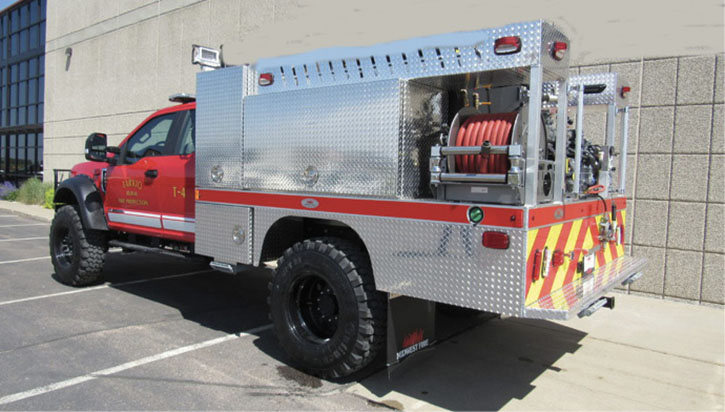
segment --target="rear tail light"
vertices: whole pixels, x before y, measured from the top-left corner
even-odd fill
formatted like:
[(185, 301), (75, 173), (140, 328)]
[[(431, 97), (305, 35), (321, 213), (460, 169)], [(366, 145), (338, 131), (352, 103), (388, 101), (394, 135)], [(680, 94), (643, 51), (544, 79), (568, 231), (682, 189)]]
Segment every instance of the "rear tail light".
[(259, 75), (258, 84), (261, 86), (268, 86), (273, 84), (274, 80), (273, 74), (271, 73), (263, 73)]
[(553, 58), (558, 61), (562, 60), (565, 57), (568, 46), (567, 43), (563, 42), (554, 42), (552, 45), (551, 49), (551, 53), (552, 57)]
[(497, 249), (508, 249), (509, 245), (509, 238), (507, 234), (502, 232), (488, 231), (483, 233), (482, 242), (483, 246), (490, 248)]
[(497, 55), (505, 55), (517, 53), (521, 50), (521, 39), (517, 36), (508, 36), (506, 37), (502, 37), (497, 39), (494, 44), (494, 53)]
[(542, 256), (543, 254), (541, 250), (536, 250), (534, 255), (533, 270), (532, 277), (533, 281), (535, 281), (539, 280), (541, 273)]

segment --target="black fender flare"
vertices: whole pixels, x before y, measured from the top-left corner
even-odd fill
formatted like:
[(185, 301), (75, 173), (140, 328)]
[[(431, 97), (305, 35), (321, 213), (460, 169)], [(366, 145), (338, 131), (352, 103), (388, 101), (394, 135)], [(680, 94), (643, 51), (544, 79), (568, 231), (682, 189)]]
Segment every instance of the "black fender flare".
[(70, 204), (77, 204), (81, 219), (85, 228), (97, 230), (109, 230), (104, 214), (103, 199), (98, 189), (90, 178), (84, 175), (78, 175), (61, 182), (55, 190), (54, 201), (55, 205)]

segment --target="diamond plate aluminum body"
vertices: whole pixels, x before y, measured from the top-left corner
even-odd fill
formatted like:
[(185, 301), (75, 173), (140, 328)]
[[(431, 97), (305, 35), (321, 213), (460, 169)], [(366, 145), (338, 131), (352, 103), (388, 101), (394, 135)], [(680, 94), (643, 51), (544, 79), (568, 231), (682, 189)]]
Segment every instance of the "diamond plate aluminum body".
[(628, 277), (643, 270), (647, 262), (646, 259), (624, 255), (595, 270), (591, 275), (580, 278), (572, 282), (531, 304), (526, 307), (523, 314), (527, 318), (553, 319), (566, 320), (577, 314)]
[[(506, 229), (428, 221), (270, 208), (255, 208), (254, 249), (254, 263), (258, 264), (267, 231), (279, 219), (289, 216), (298, 216), (339, 221), (350, 226), (361, 237), (371, 258), (376, 286), (378, 290), (508, 315), (519, 316), (522, 310), (525, 263), (524, 256), (526, 233), (523, 229)], [(482, 233), (486, 230), (502, 231), (509, 235), (510, 247), (505, 250), (488, 249), (481, 245)]]
[(627, 98), (623, 98), (620, 92), (622, 87), (627, 85), (626, 81), (617, 73), (602, 73), (579, 75), (571, 76), (569, 80), (569, 106), (577, 106), (577, 93), (573, 91), (581, 85), (597, 85), (602, 84), (606, 86), (605, 90), (600, 93), (592, 93), (584, 95), (584, 105), (606, 105), (613, 104), (622, 107), (627, 105)]
[(439, 132), (444, 107), (442, 93), (430, 87), (395, 79), (375, 82), (306, 89), (265, 95), (250, 96), (245, 99), (244, 140), (244, 189), (295, 192), (348, 194), (391, 198), (419, 196), (426, 188), (429, 148)]
[[(232, 188), (241, 189), (243, 172), (242, 154), (243, 150), (242, 124), (243, 120), (242, 111), (243, 99), (247, 85), (244, 79), (247, 77), (247, 66), (241, 66), (197, 73), (196, 141), (196, 186), (211, 188)], [(217, 183), (211, 178), (211, 171), (216, 166), (223, 171), (223, 178)]]
[[(546, 74), (545, 78), (557, 79), (567, 77), (569, 52), (563, 60), (557, 61), (550, 57), (550, 49), (552, 41), (563, 41), (568, 43), (568, 39), (551, 24), (543, 21), (512, 24), (491, 29), (435, 35), (380, 44), (368, 47), (333, 48), (317, 50), (300, 54), (259, 60), (253, 67), (256, 76), (261, 73), (272, 73), (275, 80), (272, 85), (257, 88), (257, 93), (264, 94), (299, 89), (320, 87), (335, 84), (359, 83), (385, 79), (417, 79), (476, 72), (527, 67), (536, 64), (542, 64)], [(495, 55), (494, 50), (494, 40), (507, 36), (520, 36), (522, 46), (520, 52), (506, 55)]]
[[(252, 227), (253, 210), (247, 207), (200, 202), (196, 202), (195, 247), (195, 253), (213, 258), (218, 261), (233, 264), (239, 263), (246, 264), (252, 264), (252, 247), (253, 237), (250, 231)], [(240, 245), (233, 240), (235, 230), (242, 230), (244, 235)]]

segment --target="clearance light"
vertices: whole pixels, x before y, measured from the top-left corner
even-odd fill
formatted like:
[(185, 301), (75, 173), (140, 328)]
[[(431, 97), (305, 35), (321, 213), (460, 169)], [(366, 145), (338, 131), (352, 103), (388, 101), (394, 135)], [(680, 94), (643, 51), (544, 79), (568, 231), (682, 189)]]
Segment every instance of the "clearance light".
[(509, 245), (509, 237), (506, 233), (493, 231), (487, 231), (483, 233), (482, 242), (483, 246), (490, 248), (497, 249), (508, 249)]
[(497, 55), (505, 55), (518, 53), (521, 49), (521, 39), (517, 36), (508, 36), (506, 37), (502, 37), (497, 39), (494, 44), (494, 53)]
[(556, 267), (561, 266), (564, 262), (564, 252), (560, 250), (556, 250), (553, 252), (552, 265), (552, 266)]
[(551, 52), (552, 58), (553, 58), (558, 61), (562, 60), (565, 57), (568, 46), (567, 43), (563, 42), (554, 42), (552, 45)]
[(263, 73), (259, 75), (258, 84), (261, 86), (268, 86), (273, 84), (274, 82), (274, 78), (272, 73)]
[(631, 91), (631, 87), (627, 86), (623, 86), (620, 91), (620, 94), (622, 98), (626, 98), (628, 93)]

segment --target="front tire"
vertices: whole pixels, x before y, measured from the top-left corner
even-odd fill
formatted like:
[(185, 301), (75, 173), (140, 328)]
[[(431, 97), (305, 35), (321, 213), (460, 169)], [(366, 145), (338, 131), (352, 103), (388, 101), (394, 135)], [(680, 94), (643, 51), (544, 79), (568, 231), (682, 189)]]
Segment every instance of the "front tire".
[(57, 277), (62, 283), (73, 286), (82, 286), (98, 282), (102, 277), (101, 273), (105, 257), (106, 245), (104, 233), (84, 228), (81, 219), (74, 205), (66, 205), (58, 209), (51, 225), (50, 234), (50, 250), (51, 258)]
[(375, 288), (368, 256), (352, 243), (339, 238), (322, 238), (299, 242), (287, 249), (280, 260), (273, 280), (270, 284), (270, 315), (281, 346), (294, 361), (305, 371), (324, 378), (337, 378), (349, 375), (364, 368), (375, 358), (384, 341), (386, 316), (384, 295)]

